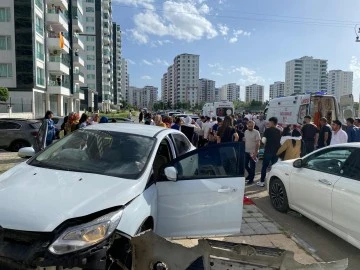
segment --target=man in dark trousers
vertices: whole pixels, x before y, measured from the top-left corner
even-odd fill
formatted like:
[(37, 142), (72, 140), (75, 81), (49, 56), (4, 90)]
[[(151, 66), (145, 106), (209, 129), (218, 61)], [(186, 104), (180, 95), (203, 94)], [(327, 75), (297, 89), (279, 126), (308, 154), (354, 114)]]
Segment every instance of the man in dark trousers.
[(271, 163), (272, 165), (276, 163), (278, 159), (277, 155), (276, 154), (281, 145), (280, 144), (281, 134), (280, 129), (276, 128), (278, 121), (279, 120), (275, 117), (271, 117), (268, 124), (269, 126), (265, 131), (263, 135), (262, 141), (265, 145), (264, 155), (261, 173), (261, 178), (259, 182), (257, 182), (257, 185), (263, 187), (265, 186), (265, 180), (267, 169)]
[(308, 115), (304, 117), (304, 124), (301, 130), (303, 135), (302, 137), (305, 143), (306, 150), (306, 154), (308, 154), (314, 151), (315, 147), (318, 143), (319, 131), (317, 127), (312, 123), (311, 122), (311, 116)]
[(318, 142), (318, 148), (322, 148), (327, 146), (330, 145), (331, 140), (332, 132), (331, 126), (327, 123), (327, 119), (323, 117), (320, 120), (320, 128)]
[(142, 123), (144, 116), (142, 110), (140, 110), (139, 117), (139, 123)]

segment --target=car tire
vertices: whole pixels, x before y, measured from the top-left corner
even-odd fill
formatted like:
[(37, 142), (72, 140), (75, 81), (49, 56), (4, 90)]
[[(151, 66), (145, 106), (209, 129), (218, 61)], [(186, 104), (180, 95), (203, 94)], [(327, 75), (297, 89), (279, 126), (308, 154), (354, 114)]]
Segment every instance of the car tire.
[(9, 148), (10, 151), (14, 152), (18, 152), (21, 148), (28, 147), (30, 146), (30, 143), (24, 140), (17, 140), (13, 142), (12, 142)]
[(280, 212), (286, 213), (289, 209), (288, 199), (286, 190), (284, 185), (282, 181), (278, 178), (275, 178), (271, 180), (269, 187), (269, 196), (272, 204), (274, 208)]

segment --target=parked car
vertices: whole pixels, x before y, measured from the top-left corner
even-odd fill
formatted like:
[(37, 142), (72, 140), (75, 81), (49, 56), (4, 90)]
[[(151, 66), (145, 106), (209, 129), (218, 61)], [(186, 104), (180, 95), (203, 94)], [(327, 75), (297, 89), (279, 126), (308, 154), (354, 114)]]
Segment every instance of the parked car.
[(282, 212), (286, 212), (290, 209), (296, 210), (305, 216), (314, 221), (358, 248), (360, 248), (360, 212), (359, 208), (360, 200), (360, 143), (350, 143), (331, 146), (318, 150), (299, 159), (286, 161), (281, 161), (273, 165), (267, 179), (267, 185), (271, 202), (275, 209)]
[[(65, 268), (79, 267), (83, 269), (124, 269), (117, 266), (121, 263), (127, 265), (132, 261), (130, 239), (138, 233), (150, 229), (164, 237), (201, 237), (227, 235), (240, 233), (244, 191), (243, 145), (238, 143), (221, 144), (196, 150), (183, 133), (176, 130), (153, 126), (124, 123), (109, 123), (90, 126), (74, 132), (46, 148), (27, 161), (14, 167), (0, 176), (0, 221), (3, 237), (1, 241), (7, 248), (0, 249), (0, 264), (5, 261), (15, 269), (57, 266)], [(44, 147), (47, 125), (42, 125), (38, 144)]]
[(41, 122), (37, 120), (18, 119), (2, 118), (0, 121), (0, 148), (3, 148), (15, 152), (24, 147), (28, 147), (34, 144), (35, 138), (41, 125)]
[(113, 121), (111, 120), (113, 119), (117, 120), (115, 121), (121, 123), (125, 122), (130, 123), (134, 123), (134, 121), (128, 118), (122, 117), (118, 117), (114, 118), (108, 118), (109, 122)]

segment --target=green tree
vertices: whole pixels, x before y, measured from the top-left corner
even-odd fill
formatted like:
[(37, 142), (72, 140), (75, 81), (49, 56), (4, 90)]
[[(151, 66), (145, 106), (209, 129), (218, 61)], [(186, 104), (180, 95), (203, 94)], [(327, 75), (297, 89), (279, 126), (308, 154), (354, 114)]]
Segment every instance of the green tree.
[(6, 102), (9, 98), (9, 92), (7, 88), (5, 87), (0, 87), (0, 101)]

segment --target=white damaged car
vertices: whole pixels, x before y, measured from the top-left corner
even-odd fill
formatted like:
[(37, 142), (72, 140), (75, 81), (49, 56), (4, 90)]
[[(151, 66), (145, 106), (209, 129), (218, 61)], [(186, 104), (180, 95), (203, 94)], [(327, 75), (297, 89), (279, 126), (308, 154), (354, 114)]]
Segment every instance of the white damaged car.
[[(26, 161), (12, 168), (0, 176), (0, 269), (55, 269), (68, 268), (95, 269), (121, 269), (131, 266), (131, 237), (142, 231), (150, 229), (161, 236), (174, 238), (220, 236), (240, 233), (244, 191), (243, 145), (239, 143), (221, 144), (196, 150), (180, 131), (152, 126), (117, 123), (93, 125), (77, 131), (49, 146)], [(43, 125), (40, 132), (38, 147), (43, 144), (47, 131), (47, 125)], [(32, 149), (23, 149), (23, 155), (32, 155)]]

